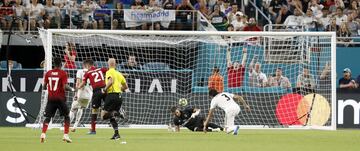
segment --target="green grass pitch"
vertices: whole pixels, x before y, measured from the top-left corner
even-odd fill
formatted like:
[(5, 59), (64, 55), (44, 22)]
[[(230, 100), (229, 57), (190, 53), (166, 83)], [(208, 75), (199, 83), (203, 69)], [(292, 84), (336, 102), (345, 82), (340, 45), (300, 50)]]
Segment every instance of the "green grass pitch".
[(175, 151), (266, 151), (358, 151), (360, 147), (360, 130), (343, 130), (331, 131), (309, 130), (240, 130), (239, 135), (235, 136), (226, 134), (222, 132), (215, 132), (205, 134), (201, 132), (194, 133), (187, 130), (183, 130), (179, 133), (172, 133), (167, 131), (167, 129), (120, 129), (120, 134), (126, 140), (127, 144), (121, 144), (122, 140), (114, 141), (109, 139), (112, 135), (113, 131), (110, 129), (97, 129), (97, 135), (86, 135), (87, 129), (80, 129), (74, 133), (70, 133), (73, 143), (69, 144), (62, 142), (62, 132), (58, 129), (52, 129), (48, 131), (46, 142), (42, 145), (39, 138), (41, 131), (28, 128), (0, 128), (0, 150), (5, 151), (98, 151)]

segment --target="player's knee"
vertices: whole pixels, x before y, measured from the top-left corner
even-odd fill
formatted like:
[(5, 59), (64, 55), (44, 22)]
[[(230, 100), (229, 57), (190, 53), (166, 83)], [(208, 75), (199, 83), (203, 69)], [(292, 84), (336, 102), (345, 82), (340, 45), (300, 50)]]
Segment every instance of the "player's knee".
[(78, 108), (73, 108), (72, 107), (71, 112), (77, 112), (78, 110)]
[(50, 117), (46, 117), (44, 121), (44, 123), (50, 123), (51, 119)]
[(111, 118), (110, 117), (110, 116), (109, 112), (103, 110), (101, 113), (101, 119), (104, 120)]
[(70, 121), (70, 117), (67, 115), (65, 115), (64, 118), (65, 121)]
[(100, 109), (98, 108), (93, 108), (92, 110), (92, 114), (98, 114)]

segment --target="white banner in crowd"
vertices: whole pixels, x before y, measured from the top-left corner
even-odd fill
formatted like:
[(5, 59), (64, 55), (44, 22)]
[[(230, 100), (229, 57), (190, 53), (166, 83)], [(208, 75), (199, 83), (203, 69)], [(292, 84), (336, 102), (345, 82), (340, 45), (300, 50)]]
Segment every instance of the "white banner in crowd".
[(126, 27), (135, 27), (140, 25), (145, 22), (161, 22), (161, 25), (165, 27), (168, 27), (171, 21), (174, 21), (176, 15), (175, 10), (159, 10), (155, 11), (143, 10), (139, 10), (125, 9), (124, 12), (124, 20), (126, 23)]

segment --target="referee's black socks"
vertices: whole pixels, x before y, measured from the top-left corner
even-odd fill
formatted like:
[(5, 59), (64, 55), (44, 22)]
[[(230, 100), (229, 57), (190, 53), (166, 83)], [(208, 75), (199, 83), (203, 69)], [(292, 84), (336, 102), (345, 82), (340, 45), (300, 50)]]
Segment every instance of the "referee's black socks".
[(114, 117), (110, 119), (110, 122), (115, 132), (115, 134), (119, 134), (118, 131), (118, 124), (115, 119)]

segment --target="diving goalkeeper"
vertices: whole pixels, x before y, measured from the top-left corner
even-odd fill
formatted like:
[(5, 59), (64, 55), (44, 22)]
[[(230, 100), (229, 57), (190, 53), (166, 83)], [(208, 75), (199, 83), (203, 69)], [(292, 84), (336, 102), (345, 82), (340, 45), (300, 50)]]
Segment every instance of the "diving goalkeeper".
[[(171, 112), (173, 115), (174, 116), (173, 123), (175, 126), (175, 132), (179, 132), (180, 130), (180, 126), (183, 126), (187, 128), (192, 131), (196, 132), (197, 131), (202, 132), (203, 130), (204, 125), (203, 124), (205, 119), (204, 117), (199, 115), (201, 110), (197, 108), (189, 107), (188, 107), (183, 110), (177, 107), (172, 107), (171, 110)], [(208, 127), (212, 128), (210, 129), (207, 128), (207, 131), (211, 132), (212, 131), (223, 131), (223, 128), (213, 123), (209, 123), (207, 127)]]

